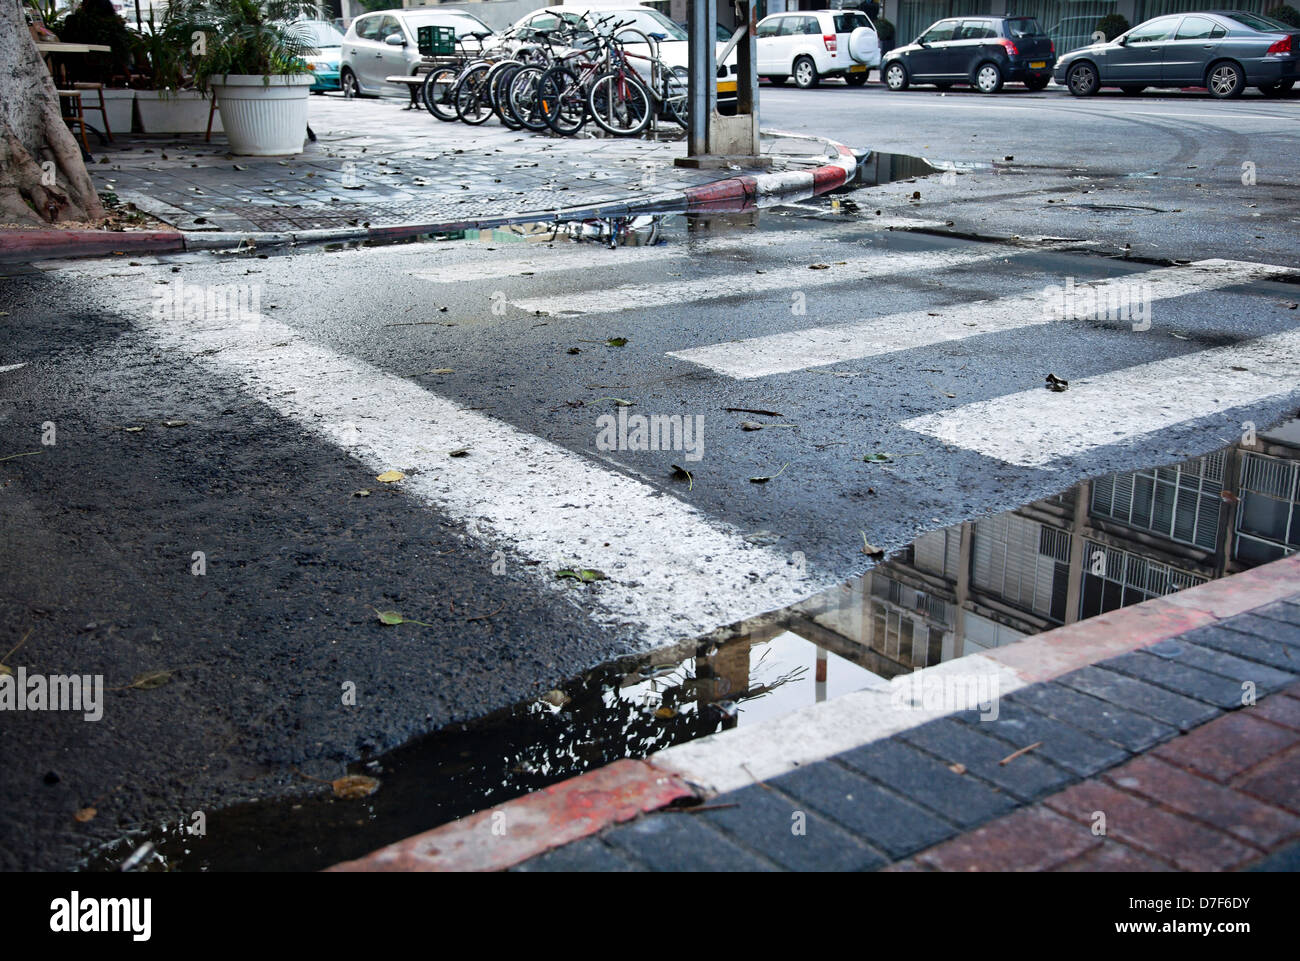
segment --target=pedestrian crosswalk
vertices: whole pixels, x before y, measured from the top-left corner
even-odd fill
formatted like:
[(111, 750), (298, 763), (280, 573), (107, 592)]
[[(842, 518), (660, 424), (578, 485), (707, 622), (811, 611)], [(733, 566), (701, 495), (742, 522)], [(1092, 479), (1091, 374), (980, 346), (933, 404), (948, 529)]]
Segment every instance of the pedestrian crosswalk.
[[(520, 375), (494, 347), (513, 338), (589, 340), (606, 313), (700, 303), (699, 321), (659, 324), (583, 369), (594, 350), (576, 350), (572, 370), (611, 368), (591, 378), (606, 402), (642, 368), (652, 368), (660, 412), (714, 410), (733, 384), (771, 385), (783, 411), (802, 404), (811, 419), (841, 382), (847, 398), (876, 400), (862, 382), (818, 379), (827, 386), (792, 383), (785, 375), (882, 357), (881, 367), (901, 367), (890, 355), (949, 344), (998, 345), (970, 403), (928, 387), (877, 414), (942, 458), (953, 447), (1005, 464), (1038, 469), (1228, 411), (1243, 413), (1300, 393), (1300, 316), (1286, 311), (1222, 347), (1153, 336), (1129, 363), (1113, 348), (1059, 394), (998, 374), (997, 365), (1014, 363), (1018, 336), (1057, 322), (1110, 342), (1150, 322), (1152, 305), (1252, 294), (1258, 304), (1269, 299), (1251, 286), (1290, 278), (1285, 266), (1225, 260), (1143, 269), (1041, 248), (919, 240), (860, 245), (822, 270), (790, 264), (794, 237), (772, 231), (717, 238), (716, 244), (749, 245), (757, 272), (742, 276), (707, 259), (660, 279), (636, 265), (686, 261), (683, 247), (529, 249), (519, 252), (463, 247), (432, 268), (416, 249), (385, 251), (415, 299), (426, 283), (500, 283), (517, 312), (427, 341), (449, 371), (489, 353), (509, 381)], [(345, 451), (376, 475), (396, 468), (403, 491), (511, 552), (554, 588), (559, 568), (592, 568), (610, 575), (582, 596), (596, 621), (632, 629), (647, 645), (703, 634), (746, 610), (774, 610), (830, 585), (839, 574), (794, 563), (792, 555), (746, 537), (749, 527), (702, 508), (647, 463), (598, 447), (596, 403), (573, 400), (572, 380), (548, 372), (529, 386), (531, 407), (581, 411), (590, 436), (553, 434), (548, 420), (519, 416), (514, 391), (508, 413), (490, 413), (444, 381), (429, 386), (391, 369), (392, 340), (372, 350), (352, 337), (340, 347), (304, 313), (249, 318), (182, 318), (154, 309), (159, 286), (173, 281), (164, 264), (141, 264), (140, 275), (100, 280), (106, 296), (117, 298), (158, 350), (176, 351), (225, 379), (303, 430)], [(721, 298), (816, 287), (852, 306), (860, 320), (830, 327), (766, 316), (763, 323), (789, 325), (778, 332), (734, 340), (736, 308)], [(565, 273), (563, 295), (519, 297), (533, 272)], [(247, 266), (233, 260), (204, 265), (207, 277), (247, 283)], [(1017, 291), (1006, 297), (960, 302), (972, 273), (988, 288)], [(738, 474), (745, 492), (776, 490), (745, 479), (786, 469), (762, 461)], [(1030, 287), (1071, 270), (1096, 279), (1065, 283), (1057, 295)], [(766, 431), (747, 440), (746, 452), (796, 436), (793, 432)], [(914, 303), (917, 309), (871, 313), (873, 303)], [(593, 264), (625, 271), (612, 287)], [(732, 444), (710, 420), (707, 444)], [(574, 319), (536, 324), (537, 309)], [(648, 391), (631, 410), (653, 414)], [(836, 238), (851, 238), (853, 226), (828, 228)], [(730, 402), (742, 410), (759, 403), (740, 396)]]
[[(911, 311), (840, 326), (818, 327), (670, 352), (672, 356), (736, 379), (749, 379), (828, 365), (993, 333), (1003, 333), (1066, 319), (1072, 307), (1041, 290), (1034, 293), (972, 303), (950, 308)], [(1111, 303), (1133, 306), (1137, 300), (1148, 308), (1153, 302), (1289, 274), (1289, 268), (1224, 260), (1206, 260), (1186, 267), (1164, 268), (1072, 286), (1071, 297), (1101, 304), (1103, 317)], [(904, 255), (882, 260), (910, 270), (917, 261)]]

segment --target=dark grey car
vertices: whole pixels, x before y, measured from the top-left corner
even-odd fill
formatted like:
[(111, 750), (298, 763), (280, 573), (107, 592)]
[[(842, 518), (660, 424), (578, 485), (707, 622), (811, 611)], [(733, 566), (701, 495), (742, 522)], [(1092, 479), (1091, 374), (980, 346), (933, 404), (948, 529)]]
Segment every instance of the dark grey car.
[(1124, 93), (1137, 94), (1147, 87), (1206, 87), (1215, 98), (1238, 97), (1246, 86), (1257, 86), (1265, 95), (1279, 96), (1290, 90), (1300, 76), (1300, 31), (1260, 15), (1237, 11), (1216, 11), (1173, 14), (1150, 19), (1111, 41), (1073, 50), (1059, 59), (1053, 78), (1077, 96), (1089, 96), (1102, 87), (1119, 87)]

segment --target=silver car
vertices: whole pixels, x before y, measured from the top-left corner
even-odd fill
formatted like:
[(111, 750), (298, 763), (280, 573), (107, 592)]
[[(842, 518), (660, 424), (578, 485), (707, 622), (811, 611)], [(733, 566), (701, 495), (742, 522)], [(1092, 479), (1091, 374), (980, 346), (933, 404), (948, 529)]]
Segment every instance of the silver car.
[(458, 39), (464, 39), (470, 52), (478, 50), (495, 35), (491, 29), (474, 15), (458, 11), (437, 12), (425, 10), (394, 9), (363, 14), (354, 19), (343, 40), (339, 71), (340, 85), (346, 96), (367, 95), (407, 96), (408, 92), (384, 81), (387, 76), (413, 75), (421, 61), (417, 33), (418, 27), (432, 25), (454, 27)]
[(1292, 89), (1300, 75), (1300, 31), (1267, 17), (1235, 10), (1172, 14), (1148, 20), (1111, 41), (1095, 44), (1064, 54), (1057, 63), (1054, 79), (1076, 96), (1090, 96), (1102, 87), (1119, 87), (1125, 94), (1136, 94), (1148, 87), (1204, 87), (1216, 98), (1238, 97), (1247, 86), (1257, 86), (1266, 96), (1280, 96)]

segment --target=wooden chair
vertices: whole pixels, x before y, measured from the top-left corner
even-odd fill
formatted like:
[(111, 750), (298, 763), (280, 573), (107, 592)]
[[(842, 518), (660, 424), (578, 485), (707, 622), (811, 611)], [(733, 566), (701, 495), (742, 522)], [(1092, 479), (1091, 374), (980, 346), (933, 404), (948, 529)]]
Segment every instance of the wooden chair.
[(104, 131), (108, 142), (114, 142), (108, 118), (104, 96), (104, 84), (97, 82), (77, 82), (72, 84), (73, 89), (80, 91), (96, 91), (98, 95), (98, 106), (93, 103), (86, 106), (83, 101), (83, 111), (100, 110), (104, 123)]
[(64, 113), (64, 120), (70, 127), (76, 123), (79, 127), (84, 151), (86, 155), (90, 154), (86, 132), (86, 123), (84, 115), (81, 90), (75, 89), (58, 89), (57, 93), (61, 100), (65, 99), (71, 101), (71, 107), (75, 109), (75, 114)]

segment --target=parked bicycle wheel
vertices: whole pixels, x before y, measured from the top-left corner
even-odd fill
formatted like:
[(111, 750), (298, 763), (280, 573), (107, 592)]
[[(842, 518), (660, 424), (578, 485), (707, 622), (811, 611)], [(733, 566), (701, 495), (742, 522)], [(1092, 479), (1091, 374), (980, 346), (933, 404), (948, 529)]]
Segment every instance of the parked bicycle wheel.
[(421, 87), (420, 97), (429, 113), (440, 120), (450, 122), (458, 119), (451, 93), (459, 72), (451, 68), (440, 68), (428, 73)]
[(615, 70), (602, 75), (593, 84), (588, 95), (588, 107), (595, 122), (608, 132), (618, 136), (630, 136), (638, 134), (648, 125), (651, 111), (650, 95), (641, 82), (629, 73)]
[(508, 103), (505, 94), (516, 73), (523, 65), (517, 61), (505, 61), (500, 65), (500, 69), (494, 69), (489, 78), (489, 99), (493, 109), (501, 123), (512, 129), (518, 129), (522, 126), (508, 109)]
[(684, 67), (673, 70), (664, 70), (664, 112), (667, 118), (684, 128), (688, 128), (689, 114), (689, 96), (687, 76)]
[(490, 65), (485, 63), (470, 68), (460, 79), (455, 90), (454, 97), (455, 107), (458, 118), (469, 125), (480, 125), (492, 115), (488, 84)]
[(539, 106), (538, 89), (540, 80), (546, 68), (534, 65), (521, 68), (516, 74), (510, 85), (507, 95), (510, 110), (522, 126), (532, 131), (540, 131), (548, 128), (547, 121)]
[(577, 76), (566, 67), (557, 65), (546, 71), (539, 82), (539, 99), (541, 110), (552, 130), (564, 136), (571, 136), (577, 133), (587, 120), (587, 104)]

